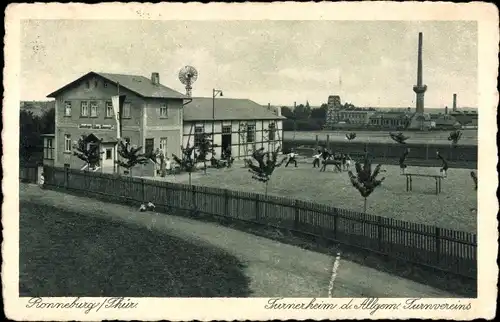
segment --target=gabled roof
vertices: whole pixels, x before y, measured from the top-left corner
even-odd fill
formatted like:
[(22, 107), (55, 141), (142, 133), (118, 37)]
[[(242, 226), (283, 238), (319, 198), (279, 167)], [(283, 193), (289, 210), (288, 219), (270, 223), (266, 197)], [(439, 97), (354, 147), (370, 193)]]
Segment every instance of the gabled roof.
[[(243, 120), (266, 119), (286, 119), (282, 116), (279, 116), (272, 111), (257, 103), (248, 99), (218, 98), (214, 100), (210, 97), (199, 97), (197, 98), (192, 98), (192, 101), (184, 106), (184, 121), (219, 120)], [(213, 106), (215, 111), (213, 112)]]
[(117, 74), (94, 72), (90, 72), (50, 94), (46, 97), (53, 97), (89, 76), (98, 76), (115, 85), (119, 83), (120, 87), (125, 88), (144, 98), (166, 98), (183, 99), (187, 97), (183, 94), (160, 84), (158, 85), (154, 85), (149, 78), (143, 76), (131, 75)]

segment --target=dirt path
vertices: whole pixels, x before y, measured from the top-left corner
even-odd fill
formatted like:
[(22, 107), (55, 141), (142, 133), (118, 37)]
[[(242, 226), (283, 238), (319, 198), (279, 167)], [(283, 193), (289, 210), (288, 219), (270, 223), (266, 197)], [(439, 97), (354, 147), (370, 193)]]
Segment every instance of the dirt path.
[(423, 297), (452, 297), (453, 295), (433, 288), (368, 268), (342, 259), (341, 255), (337, 258), (295, 247), (225, 227), (181, 217), (149, 212), (142, 213), (130, 207), (102, 202), (92, 199), (79, 197), (48, 190), (42, 190), (35, 185), (20, 184), (20, 200), (55, 206), (62, 209), (139, 225), (160, 232), (195, 242), (214, 245), (232, 254), (246, 264), (245, 274), (251, 279), (250, 287), (253, 296), (260, 297)]

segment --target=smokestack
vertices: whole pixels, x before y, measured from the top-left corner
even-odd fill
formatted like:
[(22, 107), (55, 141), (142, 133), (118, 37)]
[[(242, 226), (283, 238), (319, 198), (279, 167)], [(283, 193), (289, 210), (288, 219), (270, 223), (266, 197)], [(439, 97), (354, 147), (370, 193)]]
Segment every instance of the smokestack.
[(422, 86), (423, 82), (422, 67), (423, 69), (422, 62), (422, 50), (423, 40), (423, 36), (422, 32), (419, 32), (418, 45), (418, 52), (417, 79), (417, 86)]
[(296, 102), (294, 102), (294, 110), (296, 107)]
[(160, 84), (160, 80), (159, 73), (157, 72), (153, 72), (151, 77), (151, 81), (153, 85), (158, 85)]
[(445, 113), (443, 114), (447, 115), (448, 113), (448, 106), (445, 106)]
[(456, 112), (457, 108), (457, 94), (453, 94), (453, 112)]

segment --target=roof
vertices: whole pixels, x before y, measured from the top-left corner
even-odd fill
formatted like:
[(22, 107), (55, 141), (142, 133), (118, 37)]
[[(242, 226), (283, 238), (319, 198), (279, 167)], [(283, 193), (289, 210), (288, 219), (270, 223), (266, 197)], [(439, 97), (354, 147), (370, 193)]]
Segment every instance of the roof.
[[(184, 106), (184, 121), (219, 120), (244, 120), (267, 119), (287, 119), (284, 117), (278, 115), (259, 104), (248, 99), (222, 98), (215, 98), (215, 100), (210, 97), (199, 97), (197, 98), (192, 98), (192, 101)], [(213, 108), (215, 108), (214, 115), (213, 112)]]
[(104, 73), (98, 72), (90, 72), (50, 94), (46, 97), (53, 97), (89, 76), (98, 76), (116, 85), (119, 83), (120, 87), (125, 88), (144, 98), (166, 98), (183, 99), (188, 97), (183, 94), (160, 84), (158, 85), (153, 84), (149, 78), (143, 76), (119, 74)]
[(370, 119), (403, 119), (408, 116), (404, 113), (390, 113), (382, 112), (378, 112), (370, 116)]

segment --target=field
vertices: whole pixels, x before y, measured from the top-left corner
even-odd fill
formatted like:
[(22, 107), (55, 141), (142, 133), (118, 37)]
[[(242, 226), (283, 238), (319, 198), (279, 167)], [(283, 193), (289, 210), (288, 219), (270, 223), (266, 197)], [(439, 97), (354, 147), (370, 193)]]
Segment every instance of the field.
[[(326, 136), (329, 135), (331, 141), (346, 141), (345, 134), (351, 132), (351, 131), (320, 131), (316, 132), (312, 131), (298, 131), (294, 133), (293, 131), (286, 131), (284, 134), (284, 140), (294, 140), (294, 136), (296, 140), (315, 140), (316, 135), (318, 135), (320, 141), (326, 141)], [(407, 143), (441, 143), (439, 144), (449, 143), (448, 138), (450, 131), (415, 132), (408, 131), (403, 133), (409, 137)], [(394, 142), (389, 136), (389, 131), (352, 131), (356, 133), (357, 135), (355, 142), (374, 142), (379, 143)], [(478, 144), (477, 130), (467, 129), (462, 131), (462, 136), (459, 142), (460, 144), (469, 145)]]
[[(20, 203), (20, 273), (19, 288), (20, 296), (61, 297), (85, 296), (90, 297), (115, 296), (144, 297), (175, 297), (196, 296), (233, 297), (248, 296), (248, 279), (243, 273), (243, 266), (237, 258), (219, 249), (206, 245), (200, 245), (178, 238), (148, 230), (144, 227), (126, 225), (82, 213), (65, 211), (64, 209), (24, 201)], [(81, 205), (91, 211), (93, 206)]]
[[(435, 195), (435, 182), (433, 178), (418, 177), (413, 179), (413, 192), (406, 192), (406, 178), (401, 176), (399, 166), (383, 166), (386, 172), (380, 174), (386, 177), (384, 183), (369, 197), (366, 211), (370, 214), (468, 232), (476, 232), (476, 214), (474, 210), (477, 206), (477, 196), (470, 174), (470, 170), (464, 169), (449, 169), (447, 178), (442, 180), (442, 191), (439, 195)], [(351, 185), (347, 172), (337, 173), (330, 168), (326, 173), (319, 172), (317, 168), (313, 169), (311, 163), (299, 163), (298, 168), (290, 167), (282, 167), (276, 170), (268, 186), (268, 194), (282, 196), (325, 204), (361, 212), (363, 211), (363, 200), (358, 191)], [(238, 164), (230, 169), (208, 169), (207, 175), (200, 171), (192, 175), (192, 184), (197, 185), (260, 193), (265, 193), (265, 187), (263, 183), (253, 180), (249, 171)], [(409, 173), (435, 174), (439, 173), (439, 168), (409, 167)], [(184, 183), (188, 181), (186, 174), (156, 179)]]

